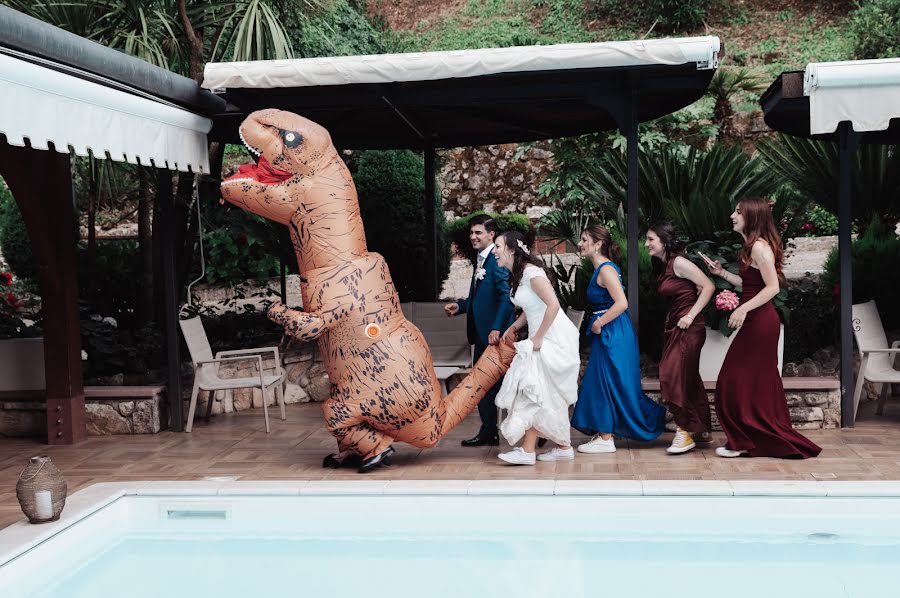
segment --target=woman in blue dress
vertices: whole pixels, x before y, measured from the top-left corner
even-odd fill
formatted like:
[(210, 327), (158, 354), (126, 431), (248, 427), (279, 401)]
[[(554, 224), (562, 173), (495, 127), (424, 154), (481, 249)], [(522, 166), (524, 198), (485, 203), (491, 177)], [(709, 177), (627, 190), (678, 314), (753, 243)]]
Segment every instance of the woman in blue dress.
[(572, 426), (582, 432), (593, 436), (589, 442), (578, 446), (578, 451), (584, 453), (611, 453), (616, 451), (613, 436), (645, 441), (653, 440), (664, 431), (665, 409), (644, 394), (641, 387), (638, 344), (628, 312), (628, 306), (619, 268), (614, 262), (620, 258), (618, 248), (607, 229), (601, 226), (591, 226), (583, 231), (578, 245), (581, 255), (590, 259), (595, 268), (586, 294), (593, 312), (589, 321), (587, 334), (591, 337), (591, 350), (572, 420)]

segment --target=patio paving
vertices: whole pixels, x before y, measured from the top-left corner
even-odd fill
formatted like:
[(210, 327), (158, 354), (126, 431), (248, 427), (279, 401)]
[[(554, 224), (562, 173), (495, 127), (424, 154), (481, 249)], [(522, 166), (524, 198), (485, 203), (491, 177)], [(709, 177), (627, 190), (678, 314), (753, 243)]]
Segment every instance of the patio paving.
[[(574, 462), (540, 463), (533, 467), (508, 466), (496, 460), (497, 448), (462, 448), (459, 440), (472, 436), (479, 426), (476, 414), (468, 418), (434, 449), (421, 450), (398, 442), (393, 465), (362, 476), (353, 470), (322, 469), (322, 457), (335, 450), (335, 443), (325, 430), (318, 404), (289, 405), (287, 422), (272, 416), (272, 434), (265, 434), (262, 413), (255, 411), (216, 416), (208, 425), (198, 420), (191, 434), (164, 432), (156, 435), (92, 437), (76, 446), (49, 446), (33, 439), (0, 439), (0, 529), (23, 517), (15, 496), (16, 479), (31, 455), (49, 455), (65, 475), (70, 493), (95, 482), (151, 480), (196, 480), (217, 475), (244, 480), (425, 479), (569, 479), (794, 480), (900, 480), (900, 406), (888, 404), (885, 416), (874, 415), (874, 402), (860, 405), (859, 421), (854, 429), (808, 431), (808, 436), (824, 449), (817, 459), (798, 461), (762, 458), (721, 459), (715, 456), (712, 447), (672, 457), (664, 452), (673, 434), (665, 434), (653, 443), (617, 442), (618, 453), (602, 455), (577, 455)], [(724, 442), (724, 435), (717, 432), (714, 447)], [(583, 442), (586, 438), (575, 432), (573, 443)]]

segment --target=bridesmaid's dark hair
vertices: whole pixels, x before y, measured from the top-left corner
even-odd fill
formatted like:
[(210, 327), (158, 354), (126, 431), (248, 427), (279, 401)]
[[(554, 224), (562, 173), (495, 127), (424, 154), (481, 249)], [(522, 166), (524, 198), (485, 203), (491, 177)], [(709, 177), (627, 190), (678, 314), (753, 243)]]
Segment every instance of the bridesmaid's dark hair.
[(661, 242), (666, 252), (666, 262), (683, 253), (684, 246), (678, 235), (677, 229), (672, 223), (666, 222), (660, 222), (652, 225), (648, 228), (648, 232), (653, 231)]
[(497, 235), (497, 239), (502, 237), (504, 246), (513, 251), (513, 265), (510, 280), (511, 294), (514, 296), (521, 281), (526, 264), (531, 264), (544, 270), (554, 289), (557, 290), (557, 280), (553, 271), (546, 267), (545, 263), (539, 258), (531, 253), (531, 245), (525, 235), (521, 232), (517, 230), (507, 230)]
[(621, 253), (619, 247), (613, 240), (610, 232), (607, 228), (600, 225), (593, 225), (584, 229), (583, 234), (587, 235), (590, 239), (596, 243), (601, 243), (601, 254), (617, 264), (621, 261)]

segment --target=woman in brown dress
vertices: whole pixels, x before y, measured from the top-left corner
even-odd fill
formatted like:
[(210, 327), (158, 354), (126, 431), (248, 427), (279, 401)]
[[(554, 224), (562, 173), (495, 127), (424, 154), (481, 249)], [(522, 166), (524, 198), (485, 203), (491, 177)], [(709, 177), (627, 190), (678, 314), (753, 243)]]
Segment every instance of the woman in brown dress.
[(657, 280), (657, 291), (669, 301), (664, 331), (664, 345), (659, 367), (661, 399), (672, 414), (677, 427), (675, 436), (667, 452), (671, 454), (685, 453), (696, 447), (696, 442), (710, 442), (711, 417), (708, 399), (699, 370), (700, 355), (706, 336), (702, 311), (713, 295), (715, 287), (702, 271), (685, 257), (674, 226), (668, 223), (653, 225), (648, 231), (645, 244), (650, 255), (660, 260), (664, 268)]
[(731, 218), (734, 230), (744, 238), (738, 275), (726, 271), (721, 264), (702, 255), (711, 273), (742, 289), (740, 306), (730, 315), (729, 325), (737, 331), (724, 360), (717, 382), (715, 400), (716, 412), (727, 439), (726, 445), (715, 449), (719, 457), (760, 456), (787, 458), (808, 458), (817, 456), (822, 449), (793, 429), (780, 374), (777, 365), (777, 349), (781, 323), (772, 301), (781, 288), (783, 251), (769, 202), (762, 198), (744, 198), (739, 201)]

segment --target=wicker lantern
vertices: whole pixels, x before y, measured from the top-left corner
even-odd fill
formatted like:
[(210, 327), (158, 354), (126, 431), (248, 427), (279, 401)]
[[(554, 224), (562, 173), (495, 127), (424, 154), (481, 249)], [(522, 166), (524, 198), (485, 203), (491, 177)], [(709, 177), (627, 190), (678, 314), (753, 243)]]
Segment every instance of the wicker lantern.
[(67, 483), (58, 468), (54, 465), (49, 457), (43, 456), (31, 457), (29, 463), (21, 473), (17, 482), (16, 491), (17, 498), (23, 511), (31, 523), (40, 523), (58, 520), (65, 503), (67, 492)]

